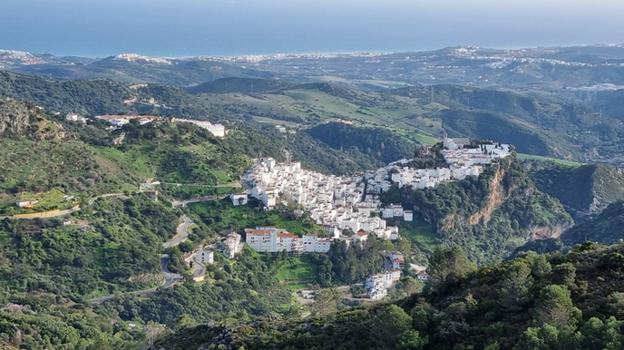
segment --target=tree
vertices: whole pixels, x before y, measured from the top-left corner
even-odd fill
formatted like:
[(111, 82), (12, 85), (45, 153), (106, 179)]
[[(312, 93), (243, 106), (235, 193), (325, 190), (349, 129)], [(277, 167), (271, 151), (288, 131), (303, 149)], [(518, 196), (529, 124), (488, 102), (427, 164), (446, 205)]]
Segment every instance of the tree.
[(540, 327), (529, 327), (524, 331), (514, 349), (519, 350), (549, 350), (553, 348), (552, 346), (557, 344), (559, 337), (559, 330), (554, 326), (546, 324)]
[(580, 310), (575, 307), (570, 296), (569, 290), (564, 285), (549, 285), (541, 289), (534, 312), (534, 319), (539, 324), (548, 324), (560, 328), (572, 327), (576, 325), (581, 316)]
[(604, 322), (595, 316), (586, 321), (580, 329), (581, 337), (581, 341), (580, 348), (585, 349), (621, 349), (624, 345), (624, 338), (621, 332), (624, 321), (618, 321), (615, 317), (611, 317)]
[(375, 316), (372, 321), (372, 329), (377, 330), (377, 338), (381, 344), (387, 348), (395, 348), (404, 332), (411, 330), (412, 318), (403, 309), (396, 305), (392, 304), (382, 308)]
[(499, 292), (501, 305), (505, 308), (514, 310), (519, 309), (526, 300), (530, 289), (533, 284), (533, 279), (531, 275), (531, 269), (524, 260), (517, 260), (512, 262), (507, 266), (501, 279), (498, 292)]
[(553, 283), (558, 284), (564, 285), (567, 287), (571, 287), (575, 286), (576, 273), (576, 269), (574, 265), (570, 263), (564, 263), (559, 265), (558, 265), (553, 269), (552, 274), (552, 279)]
[(428, 337), (426, 336), (422, 337), (418, 331), (411, 329), (401, 334), (399, 341), (399, 349), (412, 350), (421, 350), (427, 345), (428, 341)]
[(437, 248), (434, 252), (429, 262), (429, 274), (431, 277), (431, 285), (435, 287), (455, 281), (459, 279), (465, 278), (468, 274), (476, 269), (476, 265), (468, 260), (461, 249), (457, 247), (446, 247), (444, 248)]

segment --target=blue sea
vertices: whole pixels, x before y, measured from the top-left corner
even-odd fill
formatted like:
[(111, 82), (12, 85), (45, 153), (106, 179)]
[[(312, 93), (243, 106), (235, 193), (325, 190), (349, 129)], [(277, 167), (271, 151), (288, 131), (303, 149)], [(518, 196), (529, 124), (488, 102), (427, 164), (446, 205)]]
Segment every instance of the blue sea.
[(599, 2), (582, 0), (507, 0), (503, 1), (485, 0), (358, 0), (77, 0), (0, 0), (0, 48), (25, 50), (33, 52), (102, 57), (122, 52), (131, 52), (160, 56), (263, 54), (281, 52), (399, 51), (431, 49), (460, 45), (475, 45), (487, 47), (509, 47), (563, 45), (583, 43), (607, 43), (624, 41), (624, 28), (619, 17), (624, 11), (624, 2), (612, 0)]

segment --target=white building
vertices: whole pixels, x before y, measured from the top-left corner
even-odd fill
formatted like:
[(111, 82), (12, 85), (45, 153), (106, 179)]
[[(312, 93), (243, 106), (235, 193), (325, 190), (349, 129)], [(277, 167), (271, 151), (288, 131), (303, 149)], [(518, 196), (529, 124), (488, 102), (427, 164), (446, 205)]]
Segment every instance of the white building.
[(250, 247), (259, 252), (278, 252), (282, 251), (299, 253), (304, 252), (303, 239), (287, 231), (273, 227), (258, 227), (254, 229), (245, 229), (246, 238), (246, 242)]
[(238, 234), (233, 232), (228, 234), (225, 239), (222, 243), (222, 251), (228, 258), (232, 259), (242, 251), (244, 245), (241, 241), (241, 236)]
[(37, 200), (27, 200), (25, 201), (20, 201), (16, 202), (16, 205), (21, 208), (31, 208), (39, 203), (39, 201)]
[(73, 113), (68, 113), (65, 118), (67, 121), (80, 123), (85, 124), (86, 124), (88, 119), (77, 114)]
[(273, 227), (258, 227), (254, 229), (245, 229), (246, 237), (246, 243), (255, 250), (259, 252), (278, 252), (282, 251), (300, 253), (327, 253), (331, 247), (331, 238), (322, 238), (312, 235), (306, 235), (299, 237), (287, 231)]
[(248, 202), (248, 195), (244, 193), (240, 194), (232, 194), (229, 196), (231, 201), (234, 206), (246, 205)]
[(401, 277), (401, 270), (394, 270), (386, 272), (373, 275), (368, 278), (365, 283), (365, 287), (368, 295), (370, 299), (377, 300), (383, 299), (387, 294), (387, 290), (392, 287), (395, 283), (399, 281)]
[(201, 128), (208, 130), (213, 136), (221, 138), (225, 137), (226, 133), (225, 127), (221, 124), (214, 124), (208, 121), (188, 119), (173, 118), (171, 122), (181, 122), (190, 123), (195, 125)]
[(302, 239), (303, 243), (303, 251), (313, 253), (328, 253), (331, 247), (331, 243), (332, 239), (328, 238), (320, 238), (316, 236), (312, 235), (304, 235)]

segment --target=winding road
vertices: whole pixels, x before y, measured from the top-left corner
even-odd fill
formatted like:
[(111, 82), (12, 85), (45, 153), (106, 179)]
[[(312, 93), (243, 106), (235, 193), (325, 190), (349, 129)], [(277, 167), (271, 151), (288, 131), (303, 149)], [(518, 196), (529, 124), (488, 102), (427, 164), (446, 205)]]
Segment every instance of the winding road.
[[(158, 286), (135, 291), (127, 292), (119, 294), (112, 294), (87, 300), (90, 304), (100, 304), (114, 299), (120, 296), (128, 295), (141, 296), (146, 296), (155, 293), (160, 288), (170, 288), (182, 282), (184, 278), (183, 276), (177, 273), (171, 272), (168, 268), (170, 258), (168, 254), (164, 254), (160, 256), (161, 272), (163, 279), (162, 283)], [(180, 222), (176, 229), (176, 234), (169, 240), (163, 244), (163, 248), (169, 248), (177, 246), (181, 243), (188, 239), (188, 237), (194, 224), (192, 220), (187, 215), (182, 215), (180, 218)]]
[(177, 246), (181, 243), (187, 240), (192, 228), (194, 224), (192, 220), (186, 215), (182, 215), (180, 218), (181, 222), (176, 229), (176, 234), (169, 240), (163, 244), (163, 248), (169, 248)]
[(224, 195), (214, 195), (198, 197), (185, 200), (174, 200), (172, 201), (172, 205), (173, 207), (177, 207), (181, 206), (184, 207), (188, 204), (201, 202), (214, 201), (221, 200), (229, 196), (230, 195), (226, 194)]

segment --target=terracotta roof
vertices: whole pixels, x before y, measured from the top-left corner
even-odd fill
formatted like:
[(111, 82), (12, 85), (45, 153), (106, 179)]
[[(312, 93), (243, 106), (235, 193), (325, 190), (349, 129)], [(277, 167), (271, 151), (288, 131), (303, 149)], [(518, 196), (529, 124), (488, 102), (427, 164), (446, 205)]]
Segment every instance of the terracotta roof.
[(278, 237), (283, 238), (298, 238), (298, 236), (292, 233), (286, 231), (282, 231), (278, 233)]

